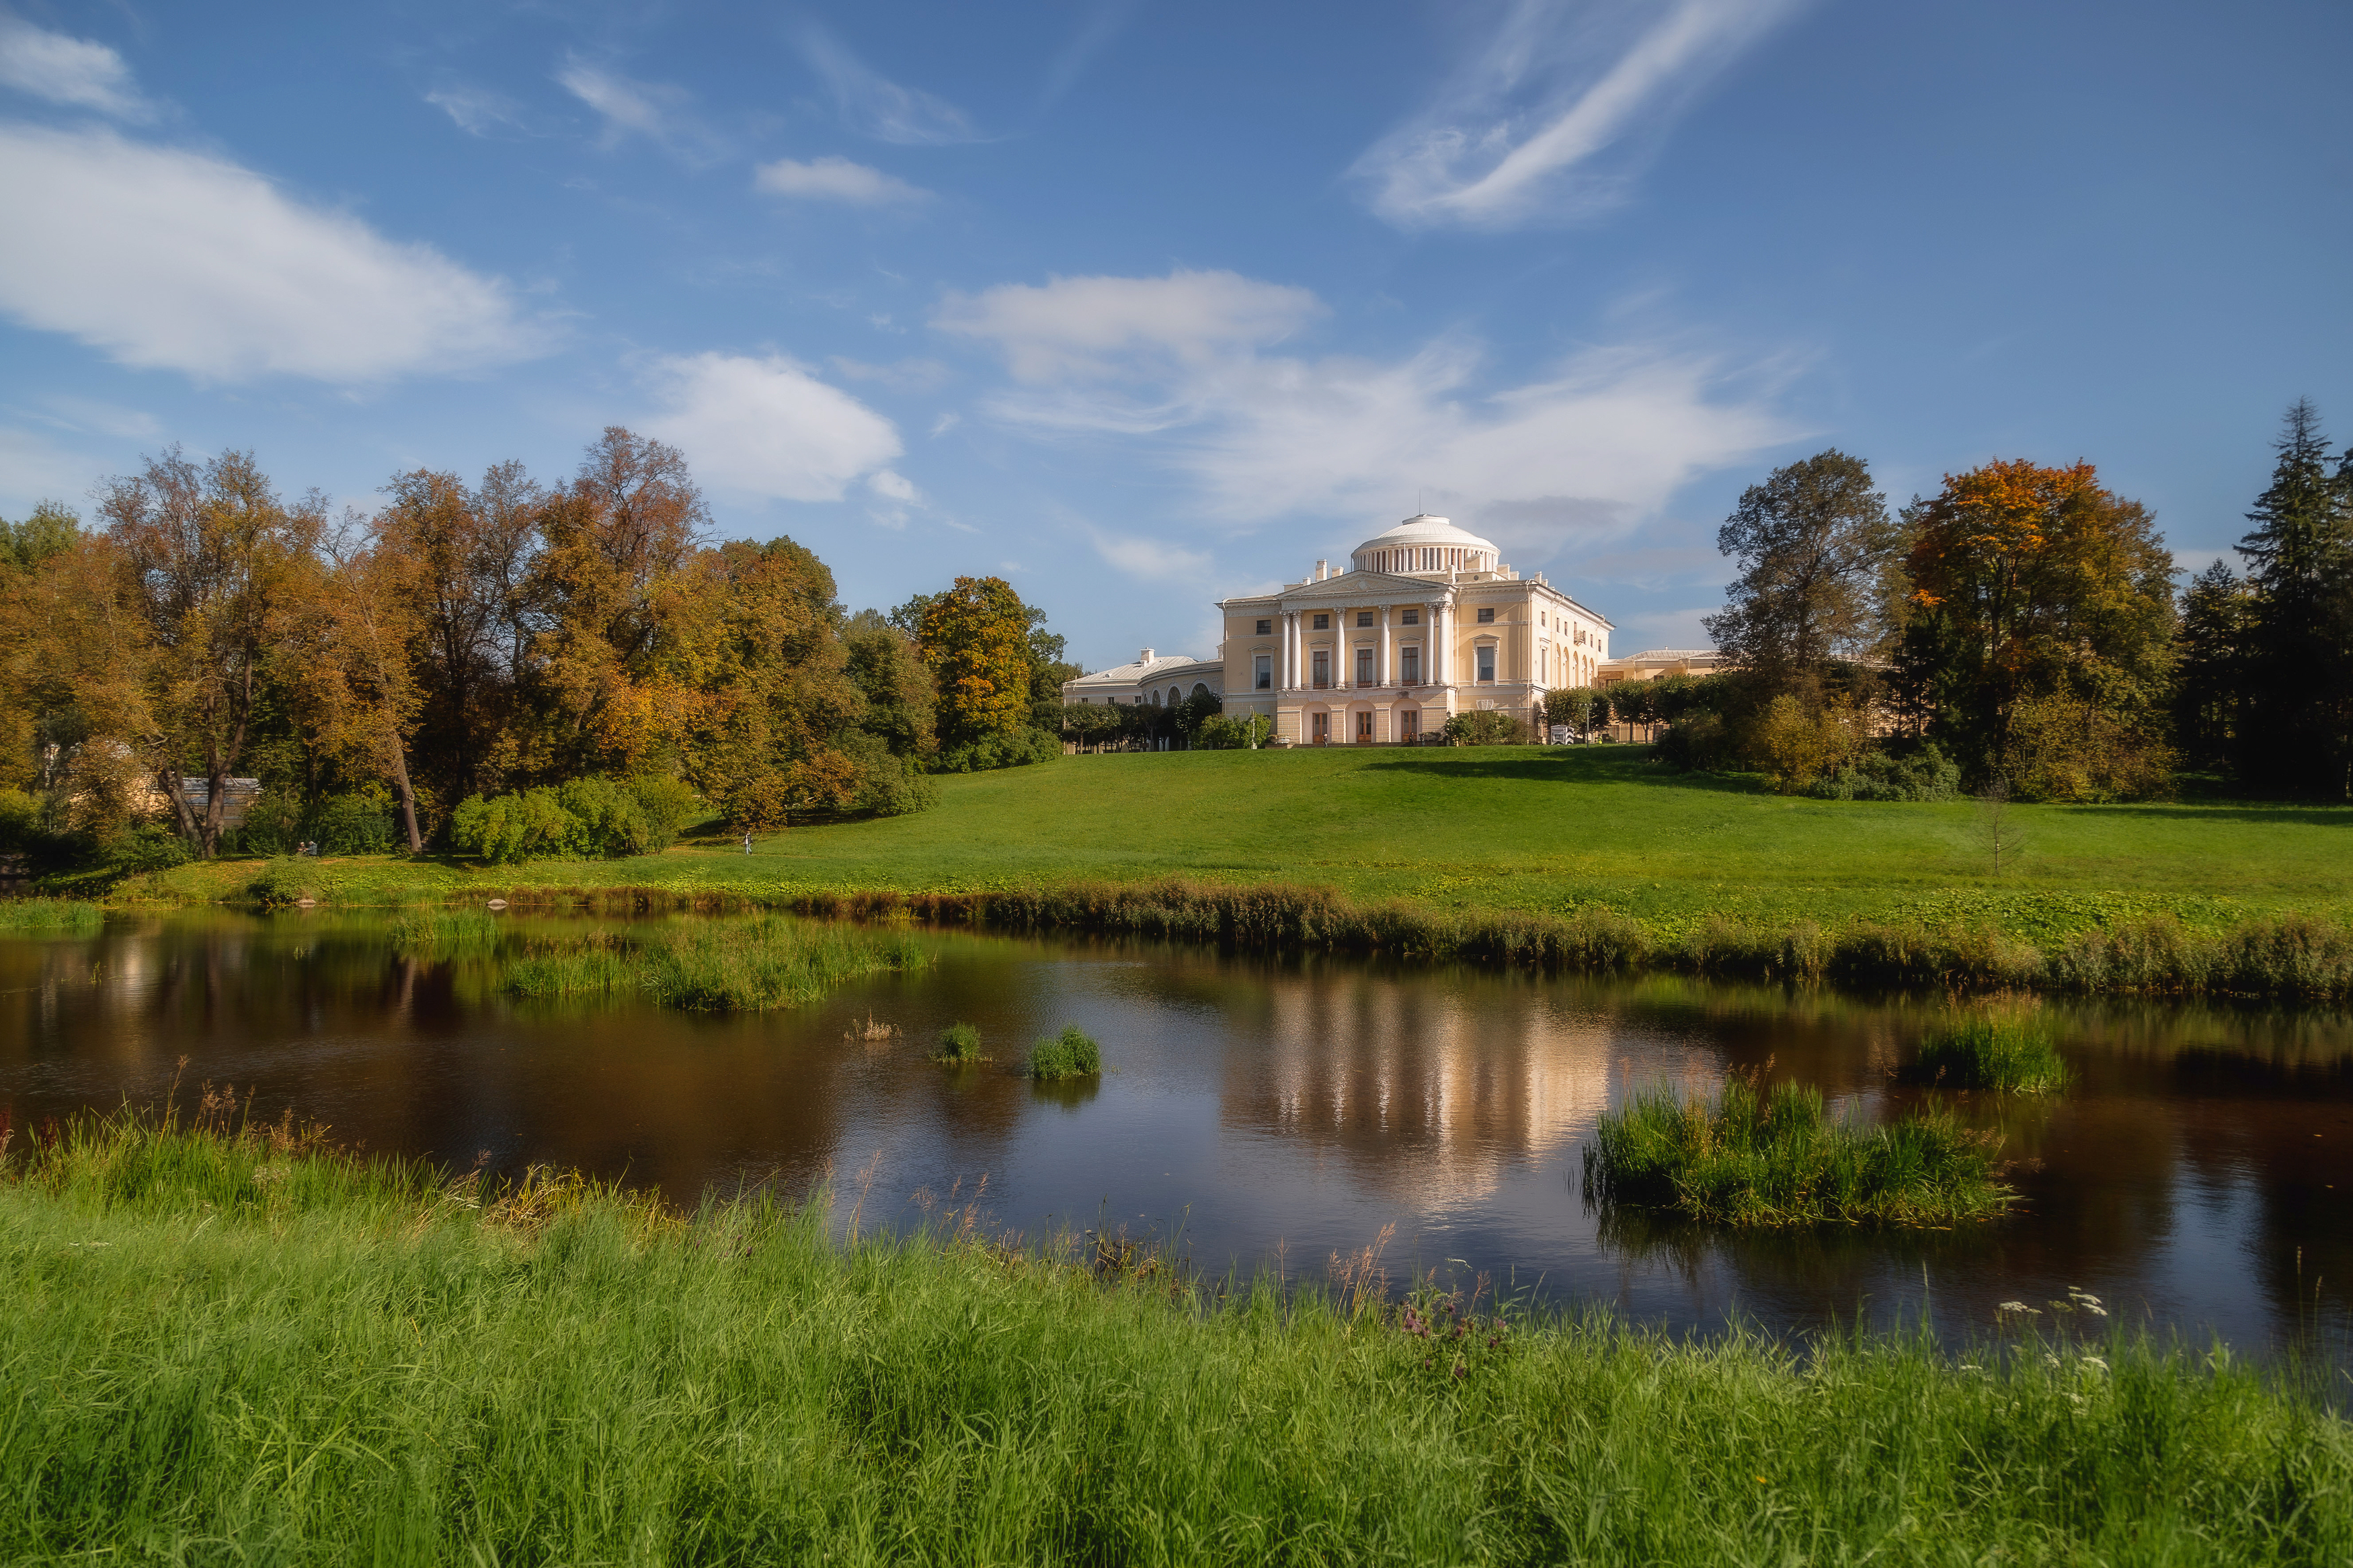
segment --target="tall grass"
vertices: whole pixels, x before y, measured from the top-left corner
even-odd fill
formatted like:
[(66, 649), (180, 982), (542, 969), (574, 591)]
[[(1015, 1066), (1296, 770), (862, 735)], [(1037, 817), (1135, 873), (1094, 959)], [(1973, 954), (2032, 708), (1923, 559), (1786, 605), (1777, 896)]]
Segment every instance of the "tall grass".
[(982, 1061), (982, 1037), (977, 1027), (968, 1023), (959, 1022), (953, 1024), (942, 1032), (932, 1056), (934, 1061), (945, 1065), (964, 1065)]
[(668, 930), (648, 942), (643, 952), (640, 984), (648, 993), (669, 1006), (701, 1011), (755, 1011), (806, 1004), (847, 981), (879, 972), (921, 967), (927, 958), (913, 935), (904, 930), (880, 931), (765, 914), (719, 923), (696, 922)]
[(487, 910), (441, 908), (406, 910), (390, 921), (387, 930), (394, 945), (404, 952), (438, 957), (485, 954), (496, 951), (510, 929)]
[(1034, 1045), (1024, 1064), (1024, 1075), (1039, 1081), (1058, 1081), (1072, 1078), (1098, 1076), (1103, 1069), (1099, 1044), (1074, 1025), (1066, 1026), (1057, 1037), (1040, 1039)]
[(62, 898), (33, 897), (0, 900), (0, 934), (85, 934), (96, 931), (104, 924), (103, 908), (90, 901)]
[(2353, 1431), (2284, 1375), (2122, 1336), (2104, 1344), (2021, 1341), (1957, 1365), (1922, 1338), (1677, 1341), (1604, 1318), (1494, 1312), (1491, 1302), (1346, 1289), (1176, 1293), (1147, 1271), (1090, 1272), (950, 1232), (839, 1245), (823, 1209), (750, 1202), (680, 1214), (608, 1186), (541, 1173), (518, 1184), (341, 1153), (294, 1130), (212, 1130), (85, 1120), (0, 1155), (1, 1364), (0, 1552), (12, 1560), (619, 1562), (1565, 1563), (1717, 1564), (1822, 1562), (2339, 1563), (2353, 1556)]
[(1585, 1191), (1591, 1201), (1670, 1209), (1704, 1223), (1770, 1227), (1816, 1225), (1939, 1226), (1998, 1216), (2014, 1199), (2014, 1191), (1998, 1179), (1998, 1139), (1964, 1128), (1948, 1113), (1933, 1109), (1891, 1124), (1873, 1127), (1830, 1118), (1819, 1089), (1785, 1081), (1761, 1094), (1750, 1079), (1735, 1077), (1711, 1100), (1664, 1088), (1638, 1093), (1601, 1118), (1584, 1152)]
[(2031, 1094), (2058, 1092), (2067, 1080), (2067, 1068), (2057, 1048), (2055, 1031), (2043, 1020), (2010, 1018), (1973, 1018), (1933, 1031), (1926, 1037), (1914, 1059), (1904, 1066), (1901, 1075), (1907, 1081), (1959, 1089)]

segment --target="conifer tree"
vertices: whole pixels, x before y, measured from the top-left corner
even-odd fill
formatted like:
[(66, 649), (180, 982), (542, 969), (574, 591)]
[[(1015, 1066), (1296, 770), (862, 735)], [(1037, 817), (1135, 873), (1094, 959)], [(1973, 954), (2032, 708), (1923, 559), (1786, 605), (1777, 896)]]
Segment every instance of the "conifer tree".
[(2246, 716), (2238, 749), (2242, 777), (2304, 794), (2353, 798), (2353, 451), (2332, 472), (2317, 412), (2307, 398), (2292, 405), (2284, 420), (2273, 479), (2247, 517), (2255, 526), (2240, 543), (2253, 593), (2247, 633)]

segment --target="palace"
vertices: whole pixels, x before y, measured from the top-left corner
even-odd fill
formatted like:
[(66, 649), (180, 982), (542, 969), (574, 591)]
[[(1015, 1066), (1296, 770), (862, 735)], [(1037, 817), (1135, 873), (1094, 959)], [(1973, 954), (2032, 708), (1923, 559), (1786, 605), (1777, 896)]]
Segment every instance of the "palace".
[(1497, 710), (1541, 727), (1543, 696), (1548, 689), (1595, 684), (1606, 662), (1611, 622), (1538, 576), (1525, 579), (1500, 561), (1496, 546), (1438, 516), (1417, 515), (1359, 546), (1343, 573), (1320, 561), (1309, 576), (1273, 594), (1221, 600), (1225, 633), (1217, 659), (1198, 661), (1146, 649), (1138, 662), (1076, 679), (1062, 688), (1065, 702), (1176, 703), (1199, 690), (1219, 695), (1228, 716), (1270, 718), (1275, 744), (1411, 743), (1436, 733), (1454, 712)]

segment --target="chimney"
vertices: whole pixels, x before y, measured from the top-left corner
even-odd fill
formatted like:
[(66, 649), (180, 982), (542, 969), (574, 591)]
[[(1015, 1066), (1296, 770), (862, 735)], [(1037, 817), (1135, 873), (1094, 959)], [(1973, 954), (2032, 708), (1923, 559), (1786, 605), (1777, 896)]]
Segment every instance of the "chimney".
[(1147, 647), (1141, 649), (1139, 661), (1142, 665), (1148, 666), (1155, 658), (1155, 649)]
[(1325, 560), (1319, 559), (1315, 564), (1315, 570), (1314, 580), (1320, 582), (1324, 580), (1329, 576), (1328, 564)]

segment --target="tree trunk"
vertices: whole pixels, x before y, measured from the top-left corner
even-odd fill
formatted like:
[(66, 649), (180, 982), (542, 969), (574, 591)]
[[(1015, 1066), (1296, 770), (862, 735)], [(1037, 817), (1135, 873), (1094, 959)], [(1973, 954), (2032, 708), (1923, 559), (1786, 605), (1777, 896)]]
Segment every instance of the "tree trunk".
[(414, 795), (405, 757), (405, 750), (396, 735), (391, 750), (393, 780), (402, 816), (409, 849), (412, 854), (421, 851), (422, 842), (417, 819)]

